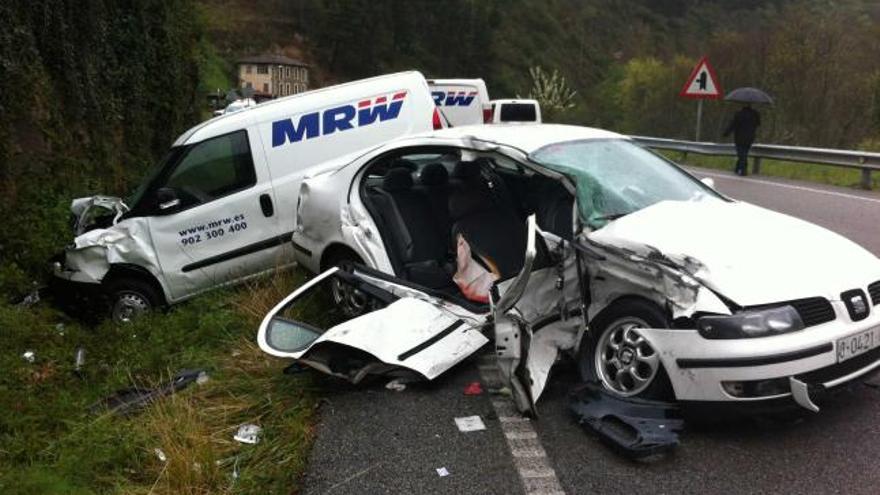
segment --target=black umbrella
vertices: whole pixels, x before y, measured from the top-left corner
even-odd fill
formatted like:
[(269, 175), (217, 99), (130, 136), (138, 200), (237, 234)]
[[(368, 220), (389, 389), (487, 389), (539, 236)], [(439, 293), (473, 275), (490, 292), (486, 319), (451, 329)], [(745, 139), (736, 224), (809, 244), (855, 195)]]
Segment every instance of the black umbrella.
[(724, 100), (729, 101), (743, 103), (768, 104), (773, 105), (773, 99), (765, 92), (759, 89), (751, 87), (742, 87), (733, 90), (725, 96)]

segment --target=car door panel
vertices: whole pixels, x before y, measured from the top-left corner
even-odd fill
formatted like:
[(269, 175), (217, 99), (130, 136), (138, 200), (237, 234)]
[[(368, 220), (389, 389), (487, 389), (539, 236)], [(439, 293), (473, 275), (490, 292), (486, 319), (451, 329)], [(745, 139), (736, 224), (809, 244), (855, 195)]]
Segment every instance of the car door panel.
[[(479, 331), (483, 321), (481, 316), (401, 284), (395, 294), (388, 290), (395, 283), (384, 280), (382, 287), (357, 274), (335, 267), (322, 273), (284, 299), (266, 317), (259, 328), (258, 339), (260, 347), (269, 354), (296, 359), (323, 372), (342, 377), (356, 383), (369, 374), (383, 374), (401, 370), (415, 373), (419, 377), (432, 380), (480, 349), (489, 340)], [(339, 293), (360, 301), (361, 314), (351, 314), (350, 302), (336, 302)]]

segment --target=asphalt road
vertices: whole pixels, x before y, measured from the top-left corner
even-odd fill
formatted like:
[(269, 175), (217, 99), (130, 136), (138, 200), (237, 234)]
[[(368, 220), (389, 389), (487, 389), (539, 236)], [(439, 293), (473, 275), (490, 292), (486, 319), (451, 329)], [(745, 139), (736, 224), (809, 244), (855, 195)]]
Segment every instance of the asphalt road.
[[(880, 451), (880, 389), (862, 385), (839, 395), (818, 414), (799, 421), (744, 421), (708, 427), (688, 427), (675, 454), (647, 463), (630, 462), (618, 456), (575, 423), (567, 409), (566, 395), (576, 378), (570, 367), (560, 366), (539, 403), (541, 418), (531, 422), (559, 484), (566, 493), (818, 493), (875, 494), (880, 492), (880, 470), (876, 467)], [(329, 378), (316, 378), (325, 398), (308, 472), (303, 482), (303, 493), (525, 493), (520, 462), (512, 457), (497, 410), (488, 394), (466, 397), (462, 392), (467, 383), (482, 379), (473, 358), (434, 383), (410, 385), (404, 392), (386, 390), (383, 381), (367, 387), (349, 387)], [(741, 178), (716, 171), (693, 170), (697, 175), (713, 177), (718, 190), (732, 197), (811, 221), (847, 236), (880, 256), (880, 194), (766, 178)], [(480, 414), (487, 430), (461, 434), (453, 418)], [(435, 469), (445, 467), (449, 475), (440, 477)], [(537, 489), (529, 493), (553, 493), (551, 489)]]

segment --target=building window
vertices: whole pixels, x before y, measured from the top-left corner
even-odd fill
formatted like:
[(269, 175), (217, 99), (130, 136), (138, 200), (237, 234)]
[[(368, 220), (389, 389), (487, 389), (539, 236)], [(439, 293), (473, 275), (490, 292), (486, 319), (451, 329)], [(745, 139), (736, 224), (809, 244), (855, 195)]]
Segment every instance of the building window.
[(286, 92), (287, 94), (291, 94), (291, 85), (290, 83), (286, 83)]
[(249, 81), (245, 83), (245, 87), (253, 89), (253, 85), (252, 82)]
[(269, 93), (269, 84), (267, 83), (263, 83), (263, 92), (265, 93)]
[(269, 74), (268, 65), (262, 64), (257, 66), (257, 73), (260, 74)]
[(252, 66), (250, 65), (246, 65), (244, 66), (245, 70), (246, 75), (247, 74), (251, 74), (252, 72)]

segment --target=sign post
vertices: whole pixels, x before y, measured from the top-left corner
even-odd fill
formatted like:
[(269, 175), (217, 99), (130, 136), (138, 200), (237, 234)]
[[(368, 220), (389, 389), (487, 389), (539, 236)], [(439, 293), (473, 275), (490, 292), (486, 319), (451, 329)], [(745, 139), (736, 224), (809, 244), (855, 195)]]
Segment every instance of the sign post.
[(695, 137), (695, 141), (700, 141), (703, 99), (719, 99), (722, 95), (722, 90), (717, 76), (707, 57), (703, 56), (692, 71), (685, 84), (678, 95), (683, 98), (694, 99), (698, 99)]

